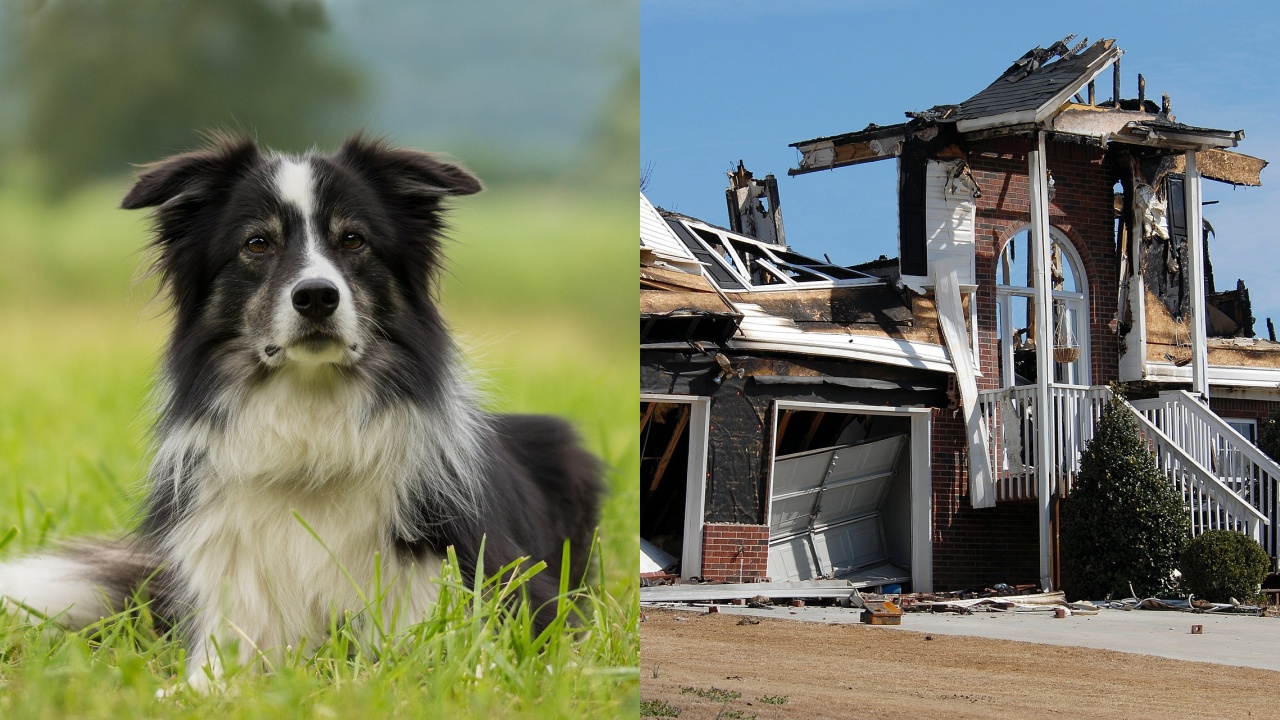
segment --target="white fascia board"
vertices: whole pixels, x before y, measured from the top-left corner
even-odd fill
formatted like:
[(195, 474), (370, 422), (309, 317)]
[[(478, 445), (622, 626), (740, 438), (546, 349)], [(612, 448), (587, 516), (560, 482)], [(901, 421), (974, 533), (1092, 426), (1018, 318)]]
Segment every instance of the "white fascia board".
[(998, 115), (956, 121), (956, 128), (959, 132), (963, 133), (1003, 126), (1017, 125), (1031, 123), (1036, 120), (1036, 110), (1023, 110), (1004, 113)]
[(1157, 128), (1153, 128), (1148, 136), (1150, 140), (1174, 144), (1184, 145), (1197, 150), (1212, 149), (1223, 149), (1237, 146), (1239, 137), (1235, 134), (1212, 136), (1200, 134), (1181, 133), (1176, 131)]
[[(1257, 368), (1233, 366), (1223, 366), (1209, 365), (1207, 375), (1210, 386), (1219, 385), (1235, 387), (1272, 388), (1280, 387), (1280, 369), (1272, 368)], [(1158, 382), (1190, 382), (1192, 378), (1191, 366), (1179, 367), (1167, 362), (1147, 362), (1144, 368), (1145, 379)]]
[[(729, 346), (736, 349), (771, 351), (871, 362), (953, 374), (954, 369), (945, 348), (939, 345), (886, 338), (863, 336), (829, 335), (830, 341), (816, 343), (808, 337), (798, 338), (792, 333), (770, 333), (766, 331), (752, 331), (749, 336), (738, 336), (727, 342)], [(805, 333), (807, 337), (817, 333)]]
[(1157, 116), (1146, 113), (1074, 105), (1054, 115), (1048, 123), (1048, 128), (1054, 132), (1094, 138), (1104, 145), (1115, 139), (1122, 138), (1121, 132), (1127, 127), (1130, 122), (1156, 119)]

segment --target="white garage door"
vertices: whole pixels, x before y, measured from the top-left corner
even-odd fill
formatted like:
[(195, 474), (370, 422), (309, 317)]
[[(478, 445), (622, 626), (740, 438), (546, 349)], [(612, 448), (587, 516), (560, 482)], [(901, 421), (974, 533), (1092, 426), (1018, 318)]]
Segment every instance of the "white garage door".
[(886, 557), (879, 510), (909, 436), (905, 434), (862, 444), (817, 450), (780, 457), (775, 461), (771, 499), (769, 575), (774, 580), (808, 580), (823, 576), (839, 576), (884, 561)]

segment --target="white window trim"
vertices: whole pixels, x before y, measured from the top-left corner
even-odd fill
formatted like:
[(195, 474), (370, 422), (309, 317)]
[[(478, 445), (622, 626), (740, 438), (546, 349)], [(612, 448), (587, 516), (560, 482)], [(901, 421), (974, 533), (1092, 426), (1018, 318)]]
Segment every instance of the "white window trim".
[[(756, 239), (727, 231), (690, 218), (679, 218), (679, 222), (690, 232), (690, 237), (720, 262), (725, 268), (745, 289), (733, 291), (747, 293), (784, 291), (796, 289), (810, 289), (871, 286), (885, 284), (881, 278), (860, 271), (842, 268), (864, 276), (860, 278), (846, 279), (836, 279), (814, 268), (796, 266), (772, 255), (775, 249), (799, 255), (795, 251), (781, 247), (774, 248), (769, 244)], [(754, 246), (764, 260), (765, 270), (779, 279), (781, 283), (760, 285), (754, 283), (747, 265), (729, 240), (730, 236), (737, 243)], [(827, 279), (821, 280), (796, 281), (788, 276), (783, 269), (788, 266), (795, 267), (803, 271)], [(727, 257), (714, 249), (699, 231), (710, 233), (720, 238)]]
[(1242, 425), (1247, 425), (1253, 429), (1249, 434), (1240, 433), (1256, 445), (1258, 437), (1258, 422), (1256, 418), (1247, 418), (1223, 416), (1220, 415), (1221, 419), (1228, 424), (1235, 423)]
[[(1061, 248), (1081, 291), (1077, 292), (1058, 290), (1052, 292), (1051, 301), (1063, 300), (1081, 311), (1082, 325), (1076, 332), (1081, 354), (1080, 363), (1081, 377), (1071, 384), (1092, 385), (1090, 314), (1091, 306), (1088, 292), (1089, 283), (1082, 259), (1068, 237), (1055, 227), (1050, 226), (1050, 238)], [(999, 247), (995, 256), (996, 294), (998, 306), (996, 336), (1002, 367), (1000, 381), (1002, 387), (1011, 387), (1013, 383), (1013, 349), (1011, 343), (999, 343), (1000, 337), (1012, 337), (1012, 297), (1032, 298), (1035, 289), (1023, 286), (1003, 285), (1000, 281), (1000, 260), (1009, 244), (1029, 229), (1029, 224), (1011, 233)]]
[(710, 398), (702, 396), (654, 394), (642, 393), (639, 401), (675, 404), (687, 404), (691, 406), (690, 419), (686, 427), (689, 437), (684, 515), (684, 536), (681, 560), (681, 578), (702, 577), (702, 554), (709, 436)]

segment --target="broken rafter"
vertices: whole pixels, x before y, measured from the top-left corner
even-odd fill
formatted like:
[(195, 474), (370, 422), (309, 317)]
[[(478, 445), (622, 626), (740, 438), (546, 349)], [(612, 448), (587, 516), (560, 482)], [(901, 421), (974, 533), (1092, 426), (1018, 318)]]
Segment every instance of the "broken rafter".
[[(1217, 181), (1231, 184), (1255, 187), (1260, 186), (1260, 172), (1269, 164), (1265, 160), (1240, 153), (1223, 150), (1204, 150), (1196, 152), (1196, 163), (1203, 177)], [(1179, 155), (1173, 162), (1172, 172), (1185, 173), (1185, 157)]]
[(800, 451), (809, 450), (813, 438), (821, 422), (825, 416), (825, 412), (819, 411), (816, 414), (801, 444)]
[(651, 402), (646, 404), (645, 410), (642, 414), (640, 421), (640, 432), (643, 433), (649, 421), (653, 415), (658, 403)]
[(776, 432), (775, 454), (779, 451), (781, 447), (786, 431), (788, 425), (793, 413), (791, 410), (784, 410), (779, 420)]
[(655, 492), (659, 486), (674, 451), (679, 442), (682, 433), (690, 417), (690, 406), (682, 406), (682, 410), (673, 433), (661, 458), (649, 488), (650, 493)]
[(834, 136), (812, 139), (790, 144), (801, 153), (799, 167), (787, 170), (791, 176), (896, 157), (905, 138), (906, 123), (884, 127), (870, 126), (862, 131)]

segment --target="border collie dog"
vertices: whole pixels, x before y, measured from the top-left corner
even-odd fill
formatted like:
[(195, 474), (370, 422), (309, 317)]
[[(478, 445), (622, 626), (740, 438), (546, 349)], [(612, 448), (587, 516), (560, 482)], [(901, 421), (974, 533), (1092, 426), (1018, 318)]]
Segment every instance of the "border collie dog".
[(469, 172), (431, 155), (356, 136), (332, 154), (286, 155), (259, 149), (252, 140), (219, 137), (205, 150), (176, 156), (146, 167), (121, 204), (125, 209), (154, 208), (156, 269), (172, 301), (175, 322), (158, 389), (160, 407), (144, 517), (138, 532), (125, 542), (80, 544), (0, 565), (0, 596), (74, 629), (122, 607), (144, 585), (158, 616), (178, 627), (189, 647), (188, 682), (201, 687), (222, 674), (219, 650), (235, 647), (239, 663), (252, 663), (264, 652), (303, 645), (325, 635), (333, 613), (378, 611), (401, 626), (424, 619), (435, 598), (441, 561), (451, 545), (468, 581), (481, 561), (490, 570), (525, 556), (548, 565), (527, 587), (531, 609), (548, 606), (558, 593), (563, 543), (570, 542), (570, 578), (582, 582), (597, 516), (601, 468), (563, 420), (540, 416), (493, 415), (483, 412), (434, 300), (441, 259), (442, 212), (448, 197), (478, 192), (482, 186)]

